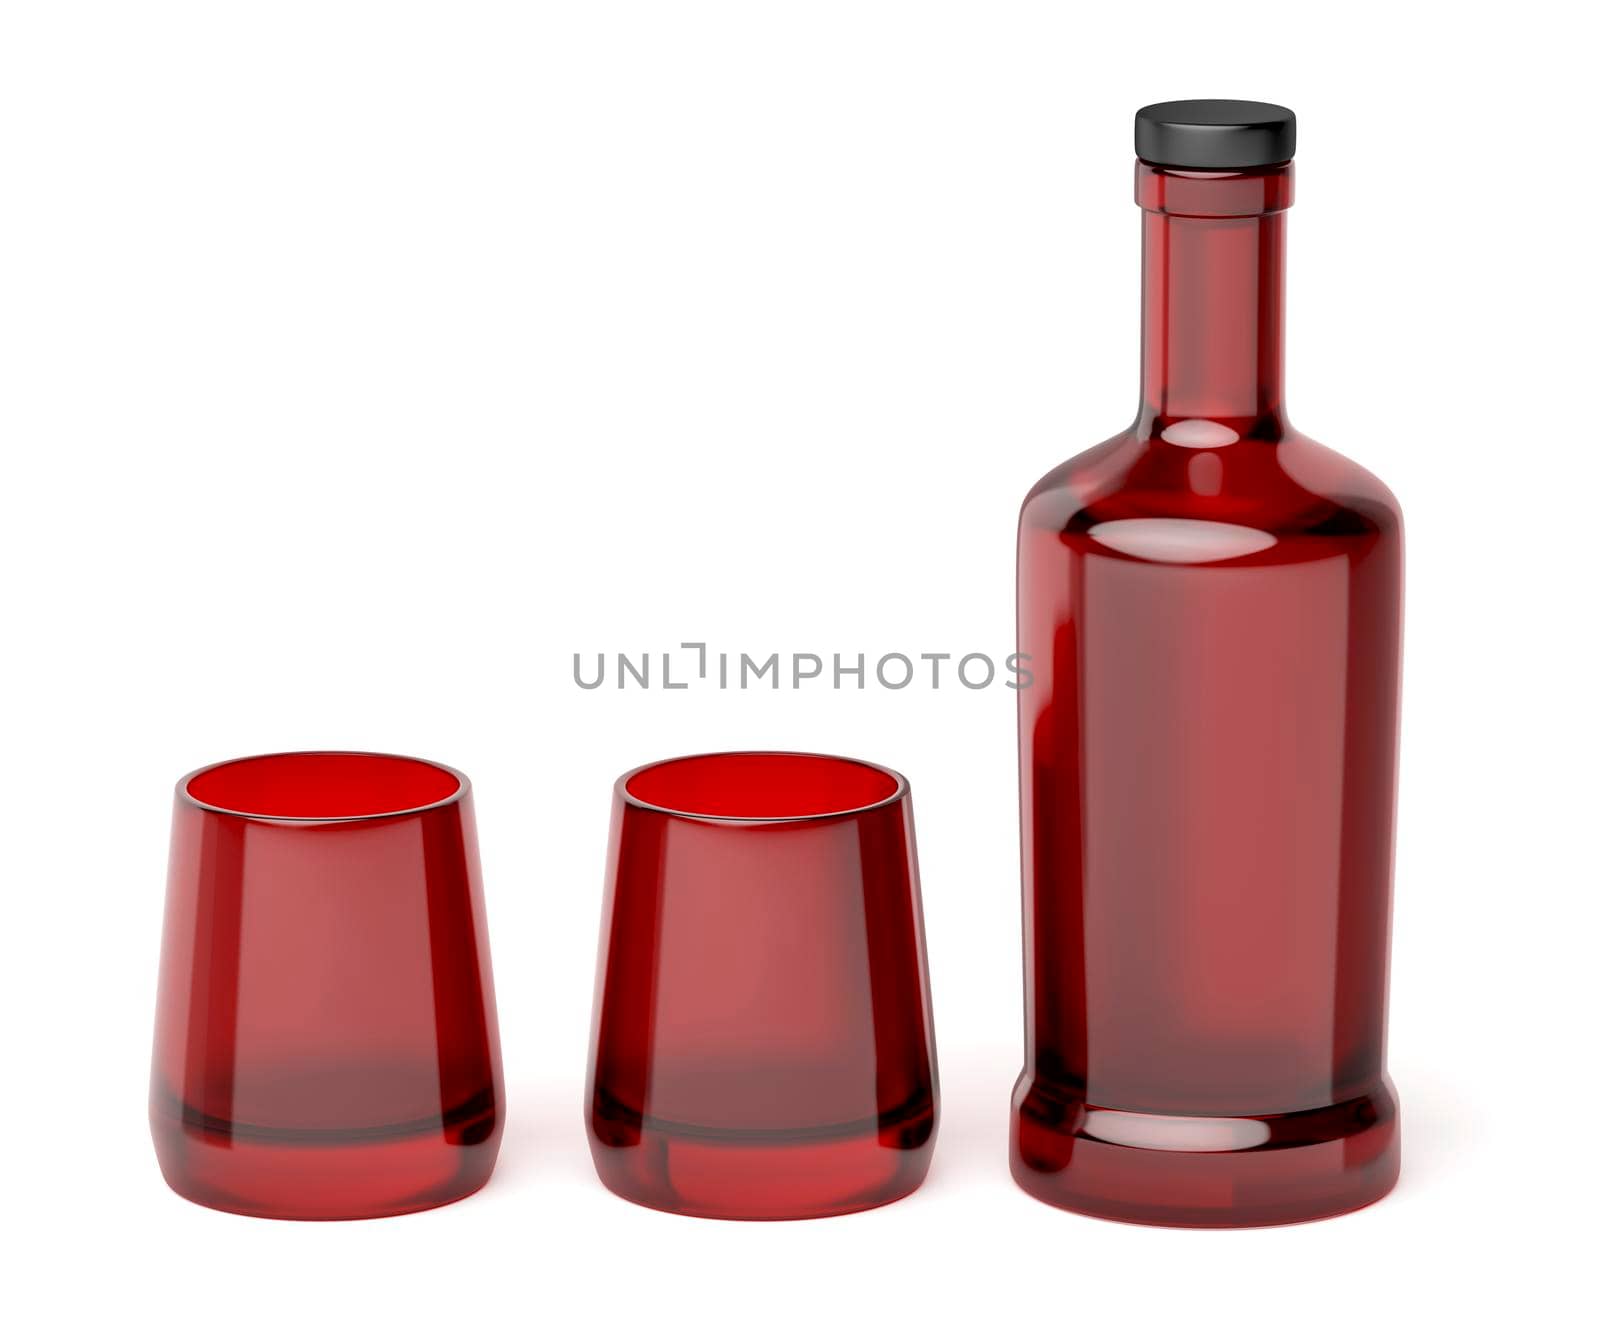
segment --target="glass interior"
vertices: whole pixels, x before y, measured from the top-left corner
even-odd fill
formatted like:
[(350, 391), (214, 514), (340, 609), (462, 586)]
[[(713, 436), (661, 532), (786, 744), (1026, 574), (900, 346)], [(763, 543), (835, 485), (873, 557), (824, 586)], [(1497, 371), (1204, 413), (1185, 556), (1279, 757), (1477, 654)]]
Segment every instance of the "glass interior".
[(887, 800), (900, 792), (900, 780), (892, 773), (861, 762), (829, 756), (783, 753), (753, 752), (704, 755), (666, 761), (638, 771), (625, 780), (626, 792), (641, 802), (677, 813), (713, 817), (755, 819), (803, 818), (845, 813)]
[(196, 802), (243, 815), (307, 820), (361, 817), (396, 813), (431, 805), (455, 795), (463, 784), (456, 773), (423, 761), (398, 756), (339, 752), (308, 752), (261, 756), (231, 761), (204, 770), (189, 779), (184, 790)]

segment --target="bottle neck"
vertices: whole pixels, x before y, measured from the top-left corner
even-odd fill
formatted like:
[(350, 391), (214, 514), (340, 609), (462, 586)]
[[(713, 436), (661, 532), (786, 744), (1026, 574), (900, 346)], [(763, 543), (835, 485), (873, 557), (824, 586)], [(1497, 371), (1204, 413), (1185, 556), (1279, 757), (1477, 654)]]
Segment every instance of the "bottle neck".
[(1284, 305), (1285, 211), (1292, 201), (1292, 164), (1235, 172), (1193, 172), (1161, 168), (1140, 161), (1135, 194), (1143, 211), (1143, 420), (1158, 431), (1181, 420), (1224, 420), (1241, 434), (1272, 434), (1282, 425)]

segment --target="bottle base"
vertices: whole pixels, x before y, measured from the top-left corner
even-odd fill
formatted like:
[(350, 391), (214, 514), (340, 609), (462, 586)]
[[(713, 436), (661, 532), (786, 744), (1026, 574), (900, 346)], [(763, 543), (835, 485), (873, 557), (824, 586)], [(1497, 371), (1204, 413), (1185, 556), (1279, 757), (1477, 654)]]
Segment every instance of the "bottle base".
[(449, 1118), (443, 1125), (358, 1131), (340, 1135), (295, 1133), (271, 1135), (250, 1127), (215, 1124), (172, 1108), (152, 1107), (151, 1127), (159, 1165), (169, 1187), (186, 1200), (221, 1211), (284, 1220), (336, 1221), (383, 1217), (423, 1211), (454, 1202), (478, 1191), (490, 1178), (498, 1151), (501, 1126), (491, 1103), (487, 1108)]
[(1011, 1166), (1013, 1177), (1026, 1192), (1054, 1206), (1109, 1220), (1187, 1228), (1231, 1228), (1279, 1225), (1309, 1221), (1355, 1211), (1384, 1197), (1396, 1183), (1400, 1163), (1398, 1102), (1387, 1077), (1372, 1093), (1327, 1107), (1276, 1115), (1233, 1117), (1153, 1115), (1099, 1107), (1023, 1075), (1013, 1099)]
[(772, 1221), (827, 1217), (874, 1209), (914, 1193), (926, 1177), (933, 1149), (935, 1118), (931, 1103), (907, 1117), (832, 1130), (767, 1136), (753, 1131), (716, 1131), (642, 1118), (612, 1104), (590, 1118), (589, 1133), (592, 1156), (601, 1182), (614, 1194), (636, 1204), (676, 1214), (729, 1220)]

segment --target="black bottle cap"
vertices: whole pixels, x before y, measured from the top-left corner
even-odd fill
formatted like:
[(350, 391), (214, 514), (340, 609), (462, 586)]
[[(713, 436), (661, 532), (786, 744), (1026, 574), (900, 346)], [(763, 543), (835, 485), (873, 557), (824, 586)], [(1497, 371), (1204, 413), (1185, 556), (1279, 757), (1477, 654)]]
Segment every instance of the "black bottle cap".
[(1192, 170), (1237, 170), (1283, 163), (1293, 158), (1296, 144), (1296, 118), (1290, 109), (1274, 104), (1223, 99), (1198, 99), (1158, 103), (1141, 108), (1135, 116), (1135, 144), (1137, 157), (1153, 165)]

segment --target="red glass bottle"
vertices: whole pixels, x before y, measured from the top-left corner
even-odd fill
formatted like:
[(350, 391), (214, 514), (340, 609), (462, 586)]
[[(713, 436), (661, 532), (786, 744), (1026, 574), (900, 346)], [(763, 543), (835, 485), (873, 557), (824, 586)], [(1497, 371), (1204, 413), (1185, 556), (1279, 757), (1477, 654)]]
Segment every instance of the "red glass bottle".
[(476, 1191), (491, 1175), (502, 1133), (504, 1092), (470, 788), (464, 775), (434, 763), (382, 754), (319, 752), (259, 756), (207, 767), (181, 780), (176, 793), (150, 1096), (150, 1121), (160, 1169), (175, 1192), (213, 1208), (267, 1217), (326, 1220), (406, 1213), (447, 1203)]
[(1282, 405), (1284, 235), (1292, 188), (1293, 113), (1254, 102), (1165, 103), (1139, 113), (1136, 191), (1144, 223), (1143, 403), (1133, 426), (1046, 475), (1025, 500), (1019, 528), (1019, 638), (1035, 679), (1020, 695), (1027, 1059), (1013, 1099), (1012, 1169), (1023, 1188), (1057, 1206), (1124, 1220), (1194, 1227), (1286, 1223), (1352, 1210), (1386, 1194), (1399, 1171), (1397, 1104), (1385, 1070), (1385, 1024), (1402, 580), (1401, 518), (1395, 499), (1378, 479), (1290, 427)]
[(745, 1220), (790, 1219), (848, 1213), (891, 1202), (915, 1190), (926, 1175), (934, 1145), (938, 1103), (937, 1072), (908, 784), (892, 770), (834, 756), (757, 752), (700, 755), (647, 765), (616, 783), (585, 1125), (598, 1175), (610, 1190), (634, 1202), (677, 1213)]

